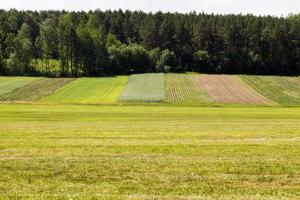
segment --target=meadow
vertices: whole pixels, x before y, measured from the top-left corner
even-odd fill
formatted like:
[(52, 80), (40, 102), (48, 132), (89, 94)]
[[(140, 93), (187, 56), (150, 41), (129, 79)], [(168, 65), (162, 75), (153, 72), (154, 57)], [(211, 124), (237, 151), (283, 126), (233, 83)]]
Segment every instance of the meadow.
[(235, 199), (300, 199), (300, 108), (270, 107), (203, 107), (161, 104), (133, 105), (98, 105), (12, 104), (0, 104), (0, 199), (128, 199)]
[(299, 77), (232, 76), (195, 74), (164, 74), (160, 73), (98, 78), (58, 78), (0, 77), (0, 154), (0, 199), (98, 199), (113, 200), (124, 199), (137, 200), (160, 199), (171, 200), (214, 199), (225, 200), (246, 199), (265, 200), (300, 199), (300, 81)]

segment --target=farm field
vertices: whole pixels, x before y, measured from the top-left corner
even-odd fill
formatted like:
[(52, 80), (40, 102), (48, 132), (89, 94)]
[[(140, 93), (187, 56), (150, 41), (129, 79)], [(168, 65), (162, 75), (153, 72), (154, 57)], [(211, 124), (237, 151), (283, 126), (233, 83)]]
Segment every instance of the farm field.
[(160, 73), (156, 74), (147, 74), (131, 75), (129, 78), (128, 83), (119, 98), (120, 101), (127, 101), (131, 102), (135, 101), (140, 102), (163, 102), (165, 99), (166, 94), (165, 93), (165, 81), (164, 74)]
[(264, 96), (281, 105), (286, 106), (291, 106), (300, 105), (300, 78), (298, 77), (290, 77), (268, 76), (240, 76), (243, 81), (244, 81), (255, 90), (260, 93)]
[(35, 81), (21, 88), (15, 90), (11, 92), (4, 95), (0, 96), (0, 101), (29, 101), (29, 102), (33, 101), (37, 101), (44, 97), (50, 95), (60, 88), (66, 85), (75, 80), (76, 79), (68, 78), (45, 78), (37, 81)]
[(128, 78), (125, 76), (118, 76), (120, 77), (98, 78), (80, 78), (73, 82), (61, 88), (51, 95), (42, 99), (42, 101), (50, 102), (71, 103), (109, 103), (116, 102), (121, 92), (125, 86)]
[(212, 98), (208, 95), (207, 91), (203, 88), (200, 82), (199, 77), (201, 75), (195, 74), (167, 74), (165, 75), (166, 83), (166, 94), (167, 102), (182, 103), (198, 103), (202, 104), (209, 103), (213, 102)]
[(199, 79), (202, 86), (207, 92), (209, 96), (211, 96), (214, 102), (221, 103), (234, 104), (263, 105), (273, 104), (273, 102), (262, 96), (258, 93), (253, 90), (240, 80), (237, 76), (223, 75), (200, 75)]
[(29, 84), (40, 79), (41, 78), (31, 77), (0, 77), (0, 95), (2, 95), (11, 92), (16, 89), (20, 88)]
[(140, 74), (128, 76), (93, 78), (46, 78), (42, 77), (38, 78), (22, 77), (0, 77), (0, 101), (11, 102), (28, 102), (71, 103), (94, 104), (117, 103), (153, 103), (162, 102), (170, 104), (219, 105), (241, 105), (294, 106), (300, 106), (300, 77), (254, 76), (249, 76), (243, 75), (239, 76), (229, 75), (185, 74), (161, 74)]
[(300, 108), (270, 107), (201, 107), (166, 105), (161, 104), (151, 105), (72, 105), (52, 104), (42, 105), (0, 104), (0, 199), (101, 199), (217, 199), (257, 199), (300, 199)]

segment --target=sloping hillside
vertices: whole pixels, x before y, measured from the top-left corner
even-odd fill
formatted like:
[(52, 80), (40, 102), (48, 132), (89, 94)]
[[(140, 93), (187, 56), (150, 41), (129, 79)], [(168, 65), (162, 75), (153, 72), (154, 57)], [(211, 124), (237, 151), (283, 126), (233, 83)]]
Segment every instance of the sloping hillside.
[(68, 78), (45, 78), (37, 81), (35, 81), (23, 87), (17, 89), (11, 92), (4, 95), (0, 96), (0, 100), (3, 101), (37, 101), (44, 97), (50, 95), (60, 88), (66, 85), (75, 80), (76, 79)]
[(127, 82), (127, 77), (122, 77), (98, 78), (81, 78), (71, 83), (60, 89), (53, 94), (43, 99), (43, 101), (52, 102), (78, 103), (111, 103), (116, 101)]
[(31, 83), (40, 79), (42, 78), (32, 77), (0, 77), (0, 95), (6, 94), (10, 92), (11, 92), (16, 89), (21, 88)]
[(290, 77), (270, 76), (241, 76), (241, 79), (244, 81), (255, 90), (267, 98), (281, 105), (286, 106), (291, 106), (300, 105), (300, 79), (297, 77)]
[(158, 73), (156, 74), (138, 74), (129, 76), (91, 78), (42, 78), (20, 77), (0, 77), (0, 101), (11, 102), (35, 102), (66, 103), (117, 103), (143, 102), (147, 103), (152, 102), (203, 105), (245, 105), (300, 106), (300, 77), (280, 77), (276, 76), (218, 75), (196, 74), (168, 74)]
[(150, 102), (161, 102), (165, 100), (165, 85), (164, 74), (160, 73), (162, 74), (147, 74), (133, 75), (129, 77), (129, 80), (127, 85), (119, 98), (120, 101), (129, 101)]

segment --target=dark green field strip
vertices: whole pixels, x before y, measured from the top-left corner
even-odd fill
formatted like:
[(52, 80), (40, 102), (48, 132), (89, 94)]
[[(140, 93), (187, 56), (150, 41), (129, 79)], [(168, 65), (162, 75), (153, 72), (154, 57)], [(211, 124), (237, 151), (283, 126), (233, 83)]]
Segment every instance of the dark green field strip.
[(267, 98), (284, 106), (296, 106), (300, 105), (300, 79), (297, 77), (290, 77), (270, 76), (240, 76), (240, 78), (255, 90)]
[(146, 74), (132, 75), (130, 76), (127, 84), (120, 97), (119, 98), (120, 101), (128, 101), (135, 102), (133, 101), (146, 102), (161, 102), (165, 100), (165, 83), (164, 74), (160, 73), (158, 74)]
[(55, 91), (73, 81), (77, 79), (69, 78), (46, 78), (41, 80), (32, 83), (21, 88), (14, 90), (14, 91), (4, 95), (0, 96), (0, 101), (36, 101), (55, 92)]

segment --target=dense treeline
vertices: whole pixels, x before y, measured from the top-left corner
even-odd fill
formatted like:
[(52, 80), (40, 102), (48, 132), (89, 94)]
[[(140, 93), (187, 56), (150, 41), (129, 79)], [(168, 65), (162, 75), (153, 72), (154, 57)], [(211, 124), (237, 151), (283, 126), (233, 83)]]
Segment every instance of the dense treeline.
[(270, 17), (260, 17), (249, 15), (212, 15), (191, 13), (187, 14), (157, 12), (153, 15), (142, 12), (120, 11), (102, 11), (98, 10), (86, 12), (44, 11), (39, 12), (10, 10), (8, 11), (0, 10), (0, 74), (11, 75), (37, 75), (60, 76), (99, 76), (121, 74), (151, 72), (175, 72), (192, 71), (210, 73), (233, 73), (293, 75), (300, 74), (300, 15), (295, 15), (284, 18)]

